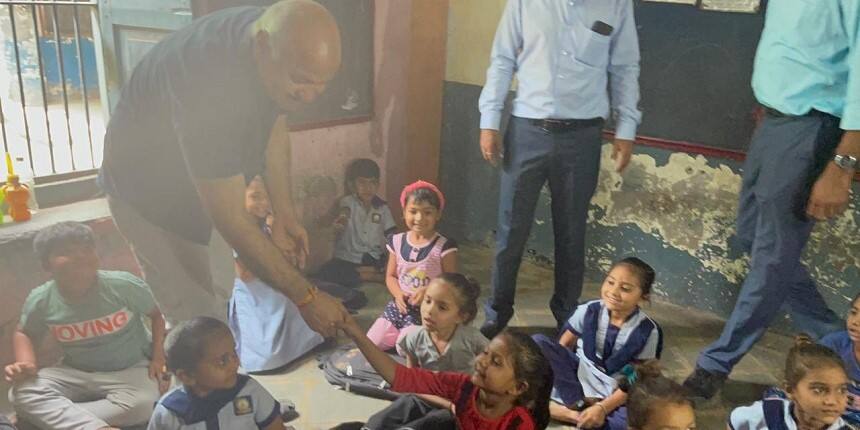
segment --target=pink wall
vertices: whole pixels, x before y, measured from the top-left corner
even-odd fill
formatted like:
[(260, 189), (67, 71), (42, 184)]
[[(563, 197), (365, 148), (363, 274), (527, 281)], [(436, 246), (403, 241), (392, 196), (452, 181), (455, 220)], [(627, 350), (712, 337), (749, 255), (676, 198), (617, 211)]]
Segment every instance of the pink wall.
[[(406, 127), (406, 117), (405, 100), (408, 88), (407, 76), (410, 34), (409, 19), (412, 0), (375, 0), (375, 36), (374, 59), (375, 67), (374, 118), (368, 122), (295, 132), (291, 133), (293, 144), (293, 173), (299, 201), (312, 196), (303, 192), (304, 185), (316, 177), (317, 182), (333, 180), (338, 186), (338, 193), (342, 184), (344, 167), (352, 158), (365, 157), (375, 159), (383, 171), (381, 195), (392, 203), (392, 209), (397, 212), (396, 198), (400, 190), (402, 173), (398, 168), (403, 165), (404, 152), (398, 146), (405, 145)], [(323, 202), (316, 202), (315, 206), (324, 206)], [(319, 196), (323, 201), (327, 197)]]

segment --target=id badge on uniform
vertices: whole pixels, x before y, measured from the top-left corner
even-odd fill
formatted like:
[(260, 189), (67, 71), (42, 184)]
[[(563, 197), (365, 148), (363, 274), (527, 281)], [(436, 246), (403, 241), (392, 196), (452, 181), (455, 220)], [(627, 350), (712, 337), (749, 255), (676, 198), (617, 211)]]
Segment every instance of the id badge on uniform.
[(233, 399), (234, 413), (235, 416), (239, 416), (248, 414), (253, 413), (253, 405), (252, 401), (251, 396), (244, 396)]

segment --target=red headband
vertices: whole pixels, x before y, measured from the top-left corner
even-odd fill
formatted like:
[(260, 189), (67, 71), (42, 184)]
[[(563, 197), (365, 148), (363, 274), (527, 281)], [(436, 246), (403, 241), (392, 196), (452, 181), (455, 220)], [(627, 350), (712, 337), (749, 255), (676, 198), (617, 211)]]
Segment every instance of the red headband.
[(431, 183), (419, 180), (407, 186), (403, 189), (400, 198), (401, 206), (405, 208), (407, 200), (408, 195), (419, 189), (425, 188), (429, 189), (434, 192), (437, 196), (439, 200), (440, 204), (440, 210), (444, 210), (445, 204), (445, 199), (443, 194), (436, 186)]

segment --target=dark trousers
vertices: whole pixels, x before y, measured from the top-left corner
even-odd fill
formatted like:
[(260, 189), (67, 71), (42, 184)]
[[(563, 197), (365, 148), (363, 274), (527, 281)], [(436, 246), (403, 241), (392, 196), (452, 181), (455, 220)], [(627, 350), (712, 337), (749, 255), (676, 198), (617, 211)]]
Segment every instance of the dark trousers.
[(362, 281), (357, 269), (361, 266), (371, 266), (376, 268), (381, 272), (383, 271), (387, 262), (386, 255), (379, 259), (375, 259), (369, 254), (364, 254), (360, 264), (355, 263), (336, 258), (334, 258), (323, 265), (315, 274), (315, 278), (347, 287), (352, 288), (358, 287)]
[(843, 328), (841, 321), (828, 307), (800, 259), (814, 223), (804, 214), (812, 186), (832, 157), (842, 135), (837, 118), (825, 114), (815, 113), (800, 117), (784, 117), (766, 116), (755, 134), (744, 167), (737, 222), (737, 237), (751, 255), (750, 268), (738, 296), (734, 309), (719, 338), (700, 354), (697, 365), (708, 371), (728, 374), (764, 333), (781, 308), (786, 304), (796, 328), (817, 337)]
[(524, 119), (513, 117), (504, 138), (505, 153), (502, 166), (495, 261), (492, 273), (492, 294), (485, 306), (487, 321), (495, 321), (498, 326), (505, 326), (512, 316), (516, 287), (516, 280), (524, 249), (533, 224), (536, 205), (544, 184), (549, 183), (555, 251), (555, 286), (550, 308), (560, 327), (576, 307), (582, 288), (585, 257), (584, 250), (587, 210), (598, 180), (602, 138), (602, 123), (566, 131), (548, 132)]
[(456, 419), (450, 411), (445, 409), (440, 409), (413, 395), (403, 395), (381, 411), (371, 416), (363, 428), (369, 430), (388, 430), (403, 429), (426, 430), (449, 430), (458, 428)]

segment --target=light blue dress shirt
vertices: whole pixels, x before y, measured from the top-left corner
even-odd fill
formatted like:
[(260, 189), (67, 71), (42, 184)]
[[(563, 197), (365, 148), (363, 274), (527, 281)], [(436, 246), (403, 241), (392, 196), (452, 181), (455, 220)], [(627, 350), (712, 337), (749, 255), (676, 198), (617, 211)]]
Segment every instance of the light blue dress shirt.
[[(512, 115), (525, 118), (587, 119), (598, 117), (608, 118), (610, 114), (610, 102), (616, 117), (616, 134), (619, 139), (634, 139), (642, 113), (638, 110), (639, 92), (639, 48), (634, 17), (632, 0), (509, 0), (496, 33), (485, 84), (479, 102), (482, 129), (499, 129), (504, 102), (515, 72), (519, 82)], [(601, 35), (591, 29), (598, 20), (614, 27), (610, 35)]]
[(761, 103), (788, 115), (802, 115), (813, 109), (831, 114), (841, 118), (841, 128), (845, 130), (860, 130), (860, 0), (780, 0), (768, 2), (765, 26), (757, 51), (752, 85), (756, 98)]

